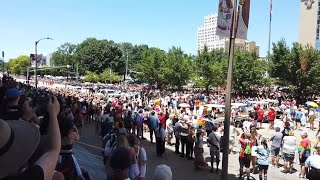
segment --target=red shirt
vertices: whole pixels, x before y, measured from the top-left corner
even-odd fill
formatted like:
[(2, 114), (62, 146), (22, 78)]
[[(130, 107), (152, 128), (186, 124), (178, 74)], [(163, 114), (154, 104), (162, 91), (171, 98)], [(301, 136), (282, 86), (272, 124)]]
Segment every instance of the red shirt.
[(274, 121), (276, 117), (276, 114), (274, 110), (269, 110), (268, 115), (268, 120), (270, 121)]
[(261, 109), (259, 109), (257, 113), (258, 113), (258, 120), (261, 121), (264, 119), (264, 111)]
[(166, 126), (166, 114), (162, 114), (164, 115), (158, 116), (158, 118), (163, 128)]
[[(252, 150), (252, 146), (254, 142), (252, 139), (244, 139), (240, 138), (239, 141), (241, 145), (240, 154), (239, 153), (240, 158), (243, 158), (245, 155), (245, 150), (247, 146), (250, 146), (251, 151)], [(251, 154), (252, 153), (248, 154), (251, 158)]]

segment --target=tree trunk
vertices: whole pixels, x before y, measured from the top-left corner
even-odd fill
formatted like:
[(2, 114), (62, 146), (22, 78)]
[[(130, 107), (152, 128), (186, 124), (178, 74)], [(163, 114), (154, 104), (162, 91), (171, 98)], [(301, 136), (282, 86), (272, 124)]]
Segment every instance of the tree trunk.
[(209, 85), (205, 85), (207, 86), (205, 87), (206, 89), (206, 93), (208, 97), (209, 95)]

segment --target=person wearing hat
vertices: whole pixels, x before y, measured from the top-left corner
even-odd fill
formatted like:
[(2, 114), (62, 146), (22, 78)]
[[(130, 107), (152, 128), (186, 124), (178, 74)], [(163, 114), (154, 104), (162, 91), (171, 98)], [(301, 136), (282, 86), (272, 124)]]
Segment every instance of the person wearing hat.
[(164, 164), (160, 164), (162, 165), (158, 165), (155, 170), (153, 177), (153, 180), (172, 180), (172, 172), (170, 167)]
[(297, 144), (297, 139), (294, 135), (294, 131), (290, 131), (287, 136), (284, 136), (282, 141), (283, 143), (283, 157), (285, 162), (284, 165), (284, 170), (281, 172), (286, 173), (290, 173), (292, 172), (294, 157), (295, 159), (295, 152)]
[(304, 177), (307, 173), (307, 168), (305, 168), (305, 164), (306, 160), (311, 154), (311, 142), (308, 138), (308, 135), (305, 131), (301, 136), (302, 139), (298, 147), (298, 151), (300, 164), (301, 171), (300, 172), (299, 177)]
[(22, 110), (19, 106), (20, 96), (22, 95), (20, 91), (16, 88), (10, 88), (6, 90), (5, 95), (5, 110), (3, 114), (2, 116), (1, 114), (1, 118), (5, 120), (18, 120), (22, 115)]
[[(38, 128), (30, 123), (25, 121), (18, 120), (6, 121), (0, 120), (0, 180), (21, 179), (50, 179), (54, 172), (61, 146), (61, 142), (58, 122), (57, 118), (60, 108), (59, 102), (55, 96), (49, 102), (47, 106), (47, 110), (50, 118), (49, 119), (48, 142), (47, 141), (48, 150), (41, 156), (32, 165), (26, 166), (31, 156), (35, 151), (40, 141), (40, 134)], [(24, 172), (20, 170), (25, 169)]]

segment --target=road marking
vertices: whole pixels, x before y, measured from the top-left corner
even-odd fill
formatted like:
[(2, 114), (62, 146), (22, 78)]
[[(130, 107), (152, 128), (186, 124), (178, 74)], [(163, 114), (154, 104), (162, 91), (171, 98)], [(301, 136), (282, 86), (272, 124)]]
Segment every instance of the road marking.
[(77, 143), (90, 147), (100, 150), (102, 150), (103, 152), (104, 149), (98, 147), (88, 144), (78, 141), (76, 141)]

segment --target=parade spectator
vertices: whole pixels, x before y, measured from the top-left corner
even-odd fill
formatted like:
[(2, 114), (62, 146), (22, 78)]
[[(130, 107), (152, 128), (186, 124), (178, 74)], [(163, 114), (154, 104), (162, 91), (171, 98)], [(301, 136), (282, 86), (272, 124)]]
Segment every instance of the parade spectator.
[(162, 155), (165, 151), (165, 131), (162, 126), (162, 123), (159, 123), (159, 126), (155, 129), (156, 143), (156, 148), (157, 156), (159, 157), (163, 156)]
[(269, 150), (267, 141), (265, 138), (261, 140), (261, 146), (257, 147), (257, 153), (259, 156), (258, 162), (259, 174), (259, 180), (263, 180), (262, 176), (264, 176), (264, 180), (267, 180), (268, 169), (269, 165), (269, 158), (270, 150)]
[(316, 154), (308, 157), (305, 163), (305, 167), (309, 169), (308, 171), (307, 178), (307, 179), (312, 180), (316, 180), (320, 179), (320, 147), (317, 147), (316, 150)]
[(271, 136), (271, 138), (270, 140), (272, 141), (271, 148), (272, 163), (272, 167), (279, 167), (279, 155), (282, 142), (283, 134), (280, 132), (280, 128), (278, 127), (275, 128), (275, 134), (274, 132)]
[(204, 140), (203, 140), (205, 133), (203, 130), (199, 129), (198, 129), (196, 134), (195, 137), (195, 141), (194, 152), (195, 156), (194, 163), (194, 168), (197, 169), (203, 169), (207, 167), (208, 166), (204, 159), (203, 152), (204, 154), (203, 143), (204, 145)]
[(300, 164), (301, 172), (300, 171), (299, 177), (304, 178), (305, 176), (308, 172), (306, 167), (305, 166), (306, 159), (311, 155), (311, 142), (308, 138), (308, 135), (305, 131), (301, 136), (302, 140), (299, 145), (298, 147), (298, 151)]
[(250, 176), (250, 165), (252, 157), (251, 156), (252, 147), (253, 141), (250, 137), (251, 137), (251, 134), (249, 133), (243, 133), (240, 137), (239, 142), (241, 145), (239, 157), (240, 169), (239, 168), (240, 173), (240, 177), (238, 178), (242, 178), (243, 174), (243, 167), (247, 168), (246, 169), (245, 173), (246, 171), (247, 179), (249, 180)]
[(161, 124), (162, 124), (162, 128), (165, 129), (166, 129), (166, 115), (167, 114), (163, 113), (163, 111), (160, 111), (158, 118)]
[(78, 130), (80, 137), (81, 135), (81, 130), (84, 123), (84, 117), (80, 110), (78, 108), (75, 112), (74, 119), (74, 123)]
[(216, 173), (219, 172), (220, 154), (220, 147), (221, 135), (218, 131), (217, 132), (218, 128), (217, 126), (213, 126), (213, 131), (209, 134), (208, 138), (208, 142), (210, 145), (210, 152), (211, 172), (214, 172), (213, 167), (213, 163), (215, 158), (216, 165), (216, 169), (215, 171)]
[(257, 117), (259, 125), (259, 128), (262, 128), (262, 124), (264, 119), (264, 111), (262, 108), (261, 109), (259, 105), (257, 108)]
[(175, 140), (176, 138), (175, 145), (175, 152), (176, 154), (180, 154), (179, 148), (181, 139), (181, 135), (180, 128), (182, 119), (180, 120), (179, 120), (175, 123), (174, 128)]
[(236, 138), (239, 134), (240, 134), (234, 126), (234, 122), (232, 121), (230, 122), (230, 126), (229, 141), (229, 155), (231, 152), (235, 152), (233, 150), (235, 144)]
[(160, 165), (158, 165), (155, 169), (155, 171), (153, 176), (153, 180), (172, 180), (172, 172), (170, 167), (166, 165), (162, 164)]
[(313, 108), (312, 107), (309, 111), (309, 124), (310, 130), (314, 131), (314, 122), (316, 118), (315, 112)]
[(1, 116), (2, 119), (7, 120), (18, 120), (22, 115), (22, 110), (19, 106), (20, 96), (22, 95), (20, 91), (16, 88), (10, 88), (6, 90), (5, 95), (5, 100), (4, 98), (5, 104), (5, 109), (2, 115)]
[(290, 131), (288, 136), (284, 136), (283, 139), (283, 157), (285, 162), (284, 165), (284, 170), (281, 172), (286, 173), (292, 173), (293, 166), (293, 162), (295, 157), (295, 152), (297, 144), (297, 139), (294, 135), (294, 131)]
[(172, 113), (169, 117), (169, 119), (167, 119), (166, 124), (166, 130), (167, 140), (167, 144), (171, 146), (172, 145), (171, 141), (173, 137), (174, 128), (173, 124), (173, 120), (174, 116)]
[(156, 115), (155, 111), (152, 111), (151, 114), (148, 119), (148, 123), (150, 134), (150, 142), (153, 143), (153, 135), (155, 134), (155, 130), (158, 126), (160, 121), (159, 120), (157, 116)]
[(271, 107), (268, 112), (268, 118), (267, 116), (269, 124), (269, 129), (274, 129), (274, 122), (276, 118), (276, 113), (273, 107)]
[(120, 148), (115, 149), (112, 154), (110, 160), (110, 166), (112, 169), (112, 175), (107, 179), (116, 180), (130, 180), (129, 175), (131, 164), (132, 161), (131, 158), (132, 157), (130, 152), (128, 148), (122, 147), (118, 147)]
[(294, 129), (302, 131), (301, 126), (301, 121), (303, 114), (301, 111), (301, 108), (298, 108), (298, 109), (295, 116), (296, 128)]
[(131, 134), (127, 137), (130, 148), (131, 151), (135, 153), (134, 154), (132, 157), (133, 158), (132, 165), (131, 164), (129, 175), (130, 179), (135, 179), (139, 177), (140, 173), (140, 171), (138, 161), (138, 155), (139, 151), (138, 146), (138, 142), (137, 137), (133, 134)]
[(259, 135), (256, 129), (255, 125), (251, 125), (250, 128), (251, 138), (253, 141), (251, 154), (252, 156), (252, 170), (251, 172), (255, 174), (257, 169), (256, 170), (257, 158), (257, 151), (256, 151), (259, 144), (258, 143), (259, 139), (260, 141), (260, 133)]
[(46, 179), (50, 179), (53, 175), (60, 150), (61, 142), (58, 122), (57, 118), (60, 108), (59, 102), (56, 97), (54, 97), (49, 99), (46, 109), (49, 115), (48, 137), (47, 142), (47, 149), (40, 157), (36, 159), (34, 163), (26, 167), (26, 163), (31, 156), (35, 151), (39, 143), (40, 137), (39, 130), (32, 124), (26, 121), (14, 120), (6, 122), (0, 119), (0, 136), (3, 141), (0, 141), (0, 147), (7, 147), (6, 149), (2, 149), (0, 157), (0, 179), (4, 180), (19, 179), (37, 179), (41, 180)]
[(127, 114), (124, 119), (124, 125), (128, 133), (132, 133), (131, 132), (133, 125), (132, 111), (127, 111)]
[(119, 123), (118, 121), (119, 128), (118, 126), (119, 130), (119, 133), (122, 135), (126, 136), (128, 133), (127, 129), (124, 127), (124, 124), (121, 120)]
[(138, 162), (140, 173), (140, 174), (138, 179), (141, 180), (145, 179), (147, 168), (146, 169), (147, 158), (147, 154), (145, 149), (142, 145), (141, 141), (138, 138), (137, 140), (137, 146), (135, 146), (135, 149)]
[(186, 146), (186, 156), (188, 159), (189, 160), (193, 160), (194, 158), (193, 159), (194, 145), (194, 141), (195, 131), (195, 127), (189, 123), (188, 122), (189, 129), (187, 141)]
[(184, 158), (185, 156), (186, 158), (186, 146), (187, 140), (189, 133), (188, 125), (186, 123), (186, 119), (183, 119), (181, 122), (179, 129), (180, 130), (181, 142), (181, 152), (180, 157)]

